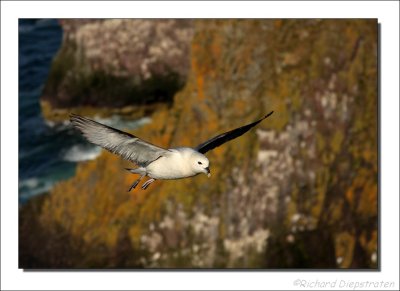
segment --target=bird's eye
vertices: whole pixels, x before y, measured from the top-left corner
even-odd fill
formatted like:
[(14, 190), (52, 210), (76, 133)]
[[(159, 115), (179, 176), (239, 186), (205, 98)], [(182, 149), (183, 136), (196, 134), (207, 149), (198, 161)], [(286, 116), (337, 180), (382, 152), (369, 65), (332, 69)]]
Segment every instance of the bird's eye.
[(201, 165), (202, 165), (202, 162), (198, 161), (198, 164)]

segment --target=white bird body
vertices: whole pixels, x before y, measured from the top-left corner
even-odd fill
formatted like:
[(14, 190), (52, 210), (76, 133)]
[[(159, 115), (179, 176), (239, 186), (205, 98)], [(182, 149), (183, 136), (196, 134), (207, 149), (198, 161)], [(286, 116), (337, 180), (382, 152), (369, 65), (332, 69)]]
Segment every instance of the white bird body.
[[(170, 153), (165, 156), (161, 157), (149, 164), (146, 168), (147, 176), (156, 179), (178, 179), (190, 177), (194, 176), (200, 173), (205, 172), (209, 175), (205, 169), (207, 169), (209, 165), (208, 159), (203, 155), (196, 151), (191, 148), (182, 147), (182, 148), (169, 149)], [(202, 166), (196, 166), (198, 161), (201, 161)]]
[(260, 119), (252, 123), (221, 134), (214, 137), (199, 145), (195, 148), (182, 147), (170, 149), (165, 149), (147, 142), (133, 135), (97, 122), (87, 118), (72, 114), (70, 119), (72, 124), (81, 131), (88, 141), (104, 148), (115, 154), (117, 154), (130, 161), (137, 164), (140, 167), (133, 169), (127, 169), (132, 173), (140, 175), (140, 178), (135, 181), (128, 191), (136, 187), (141, 180), (146, 176), (151, 178), (142, 184), (142, 189), (146, 189), (156, 179), (178, 179), (190, 177), (203, 173), (210, 177), (209, 161), (204, 154), (209, 151), (235, 138), (239, 137), (273, 113), (273, 111), (267, 115)]

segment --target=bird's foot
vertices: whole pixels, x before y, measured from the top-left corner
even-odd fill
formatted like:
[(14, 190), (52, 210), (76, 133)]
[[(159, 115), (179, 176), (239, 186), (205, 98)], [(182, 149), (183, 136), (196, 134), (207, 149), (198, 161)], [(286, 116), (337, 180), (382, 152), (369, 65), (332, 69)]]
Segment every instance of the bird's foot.
[(139, 180), (136, 180), (130, 187), (128, 190), (129, 193), (132, 189), (135, 189), (139, 182)]
[(128, 191), (129, 193), (133, 188), (134, 190), (144, 176), (141, 176), (140, 178), (135, 181), (134, 182), (130, 187)]
[(149, 185), (155, 181), (156, 180), (152, 178), (148, 180), (142, 185), (141, 189), (143, 190), (146, 190)]

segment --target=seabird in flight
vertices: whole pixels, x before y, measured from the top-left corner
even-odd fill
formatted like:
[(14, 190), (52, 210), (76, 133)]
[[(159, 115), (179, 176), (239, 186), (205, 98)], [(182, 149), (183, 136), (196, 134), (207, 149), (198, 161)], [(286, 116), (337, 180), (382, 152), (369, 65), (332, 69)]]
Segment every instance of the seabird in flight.
[(209, 161), (204, 154), (213, 149), (225, 143), (242, 135), (271, 115), (272, 111), (260, 119), (254, 122), (232, 130), (218, 135), (208, 140), (194, 148), (184, 147), (180, 147), (169, 149), (165, 149), (145, 141), (131, 134), (102, 124), (85, 117), (80, 116), (73, 114), (70, 115), (70, 120), (73, 125), (82, 132), (83, 136), (90, 142), (102, 147), (115, 154), (140, 166), (134, 169), (127, 169), (129, 172), (141, 175), (131, 186), (128, 191), (134, 189), (145, 176), (151, 177), (140, 187), (144, 190), (157, 179), (178, 179), (190, 177), (203, 173), (210, 177)]

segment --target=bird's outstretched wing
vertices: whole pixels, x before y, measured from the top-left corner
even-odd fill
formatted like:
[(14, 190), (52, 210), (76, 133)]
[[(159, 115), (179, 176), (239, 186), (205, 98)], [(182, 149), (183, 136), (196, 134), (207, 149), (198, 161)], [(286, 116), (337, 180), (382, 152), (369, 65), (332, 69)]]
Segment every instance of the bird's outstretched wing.
[(125, 159), (129, 160), (141, 166), (146, 166), (153, 161), (157, 159), (164, 154), (168, 153), (168, 150), (159, 147), (149, 143), (133, 135), (97, 122), (90, 119), (73, 114), (70, 115), (70, 120), (73, 125), (82, 132), (83, 136), (90, 142), (100, 146), (115, 154), (121, 155)]
[(254, 122), (232, 130), (221, 134), (214, 137), (199, 145), (195, 148), (197, 151), (203, 154), (225, 143), (242, 135), (248, 131), (253, 127), (269, 116), (274, 112), (272, 110), (270, 113), (266, 115), (262, 118)]

